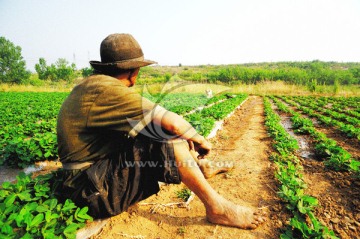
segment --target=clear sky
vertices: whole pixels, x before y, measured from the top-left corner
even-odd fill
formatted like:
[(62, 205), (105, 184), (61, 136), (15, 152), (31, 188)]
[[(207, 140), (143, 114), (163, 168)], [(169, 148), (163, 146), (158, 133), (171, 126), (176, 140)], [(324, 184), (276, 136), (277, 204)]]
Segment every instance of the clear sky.
[(34, 71), (34, 66), (42, 56), (49, 64), (53, 63), (59, 58), (64, 58), (81, 68), (89, 66), (88, 60), (100, 60), (99, 47), (102, 40), (109, 34), (118, 32), (131, 33), (142, 46), (145, 58), (157, 61), (161, 65), (177, 65), (226, 64), (285, 61), (307, 61), (316, 60), (346, 62), (360, 62), (360, 0), (213, 0), (30, 0), (0, 0), (0, 35), (22, 48), (22, 54), (30, 70)]

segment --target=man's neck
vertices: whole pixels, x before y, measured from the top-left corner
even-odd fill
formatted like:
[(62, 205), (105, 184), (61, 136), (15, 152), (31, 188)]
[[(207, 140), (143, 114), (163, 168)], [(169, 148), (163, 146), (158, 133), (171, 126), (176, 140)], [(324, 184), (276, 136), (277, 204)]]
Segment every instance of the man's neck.
[(131, 87), (132, 86), (131, 82), (127, 79), (123, 79), (115, 78), (117, 79), (126, 86), (129, 87)]

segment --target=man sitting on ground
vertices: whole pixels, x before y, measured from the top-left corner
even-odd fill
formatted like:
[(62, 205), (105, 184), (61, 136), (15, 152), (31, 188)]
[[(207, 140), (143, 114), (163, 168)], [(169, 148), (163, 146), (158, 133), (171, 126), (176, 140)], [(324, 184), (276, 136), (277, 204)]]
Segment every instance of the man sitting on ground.
[(220, 196), (210, 185), (205, 178), (227, 170), (228, 168), (214, 167), (204, 157), (211, 151), (211, 144), (180, 116), (163, 108), (143, 97), (130, 88), (135, 84), (140, 67), (156, 63), (144, 59), (142, 50), (136, 40), (130, 34), (111, 34), (103, 40), (100, 47), (101, 61), (90, 61), (91, 65), (95, 70), (95, 74), (85, 79), (74, 88), (63, 104), (59, 113), (57, 127), (59, 156), (63, 166), (62, 174), (63, 182), (56, 192), (63, 198), (70, 198), (79, 206), (88, 206), (90, 215), (96, 218), (104, 218), (116, 215), (128, 209), (129, 206), (143, 200), (159, 191), (159, 181), (167, 183), (183, 183), (198, 196), (205, 206), (207, 220), (212, 223), (250, 229), (255, 228), (265, 220), (255, 211), (247, 207), (237, 205)]

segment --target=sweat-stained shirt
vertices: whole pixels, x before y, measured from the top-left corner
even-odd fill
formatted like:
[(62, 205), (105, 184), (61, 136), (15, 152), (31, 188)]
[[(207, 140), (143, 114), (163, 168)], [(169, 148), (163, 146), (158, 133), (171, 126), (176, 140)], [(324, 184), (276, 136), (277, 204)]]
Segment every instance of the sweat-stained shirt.
[(78, 162), (96, 161), (103, 158), (111, 158), (118, 155), (120, 149), (118, 143), (120, 137), (134, 137), (138, 131), (133, 129), (136, 124), (139, 130), (149, 122), (144, 121), (144, 116), (149, 115), (156, 105), (125, 85), (115, 78), (104, 75), (94, 75), (87, 78), (74, 88), (63, 104), (60, 110), (57, 123), (58, 150), (60, 161), (64, 164)]

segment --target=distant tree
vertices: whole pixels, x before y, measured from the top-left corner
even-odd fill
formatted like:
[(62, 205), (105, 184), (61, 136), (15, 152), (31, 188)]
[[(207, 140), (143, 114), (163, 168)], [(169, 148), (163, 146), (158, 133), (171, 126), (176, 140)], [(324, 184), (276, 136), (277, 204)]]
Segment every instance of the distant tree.
[(63, 80), (68, 81), (72, 80), (75, 76), (75, 72), (76, 68), (75, 64), (73, 62), (70, 66), (69, 63), (67, 60), (63, 58), (59, 58), (55, 63), (55, 79), (52, 80), (56, 81)]
[(360, 84), (360, 66), (355, 66), (357, 67), (354, 67), (350, 69), (349, 70), (353, 76), (354, 80), (353, 78), (353, 82), (350, 83), (356, 84)]
[(15, 45), (10, 41), (3, 37), (0, 37), (0, 82), (11, 83), (18, 83), (16, 84), (22, 83), (28, 80), (30, 76), (30, 72), (26, 70), (26, 64), (21, 54), (21, 47)]
[(69, 81), (70, 81), (76, 77), (76, 67), (74, 63), (70, 65), (68, 61), (67, 60), (63, 58), (59, 58), (55, 63), (48, 66), (44, 58), (40, 58), (39, 63), (35, 65), (35, 69), (38, 74), (39, 79), (45, 80), (58, 81), (62, 80)]
[(40, 58), (38, 64), (35, 64), (35, 69), (38, 74), (38, 78), (42, 80), (45, 80), (49, 78), (49, 74), (48, 67), (46, 63), (46, 60), (44, 58)]

